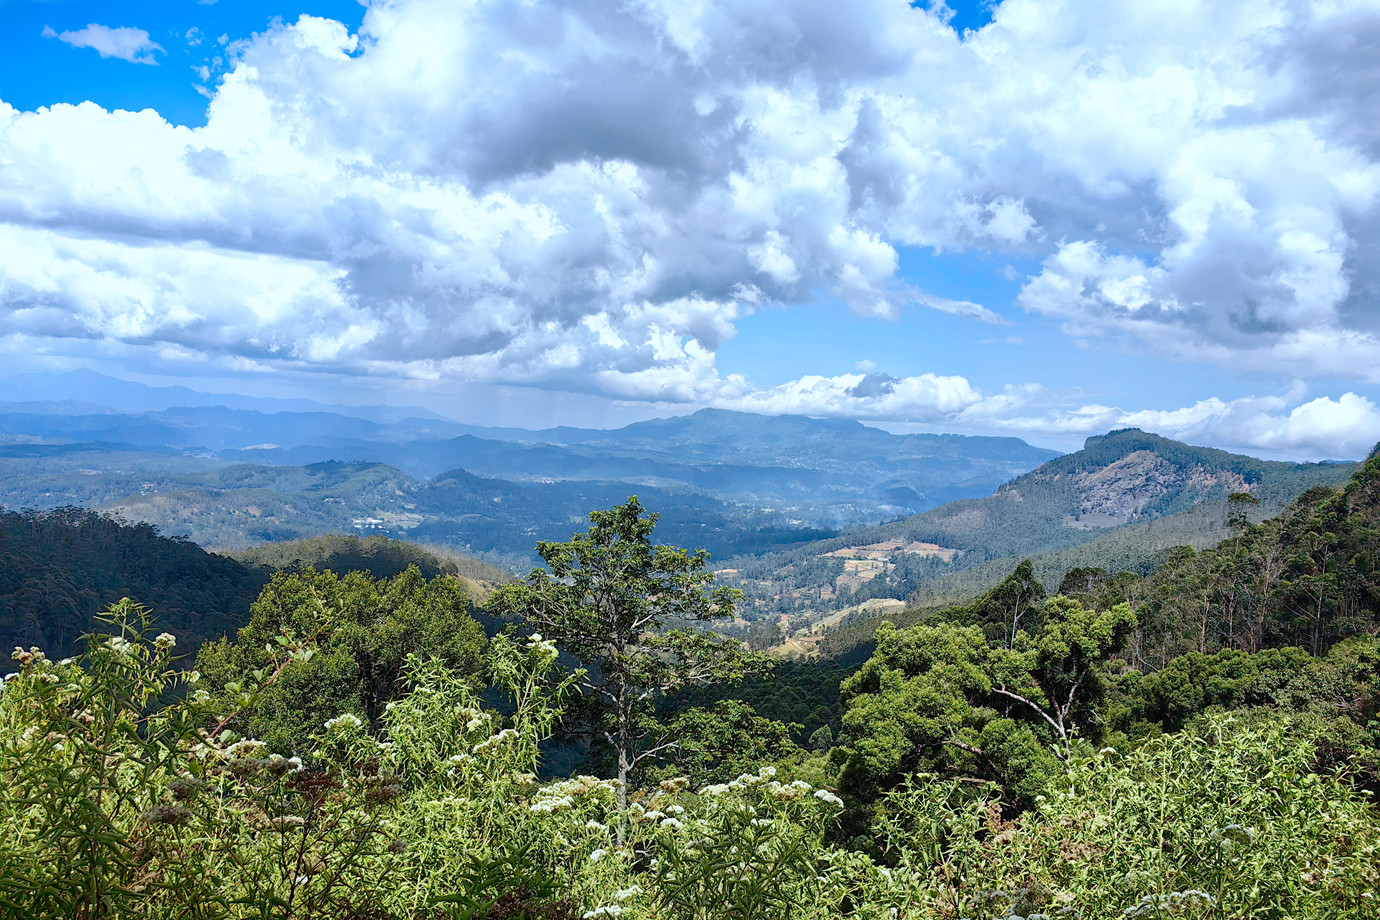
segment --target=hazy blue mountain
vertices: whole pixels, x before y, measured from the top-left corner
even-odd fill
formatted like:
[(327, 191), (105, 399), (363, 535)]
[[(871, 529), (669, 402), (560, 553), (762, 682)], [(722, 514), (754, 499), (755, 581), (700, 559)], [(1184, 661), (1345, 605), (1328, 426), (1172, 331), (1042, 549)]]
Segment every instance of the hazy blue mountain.
[[(1015, 439), (922, 434), (896, 435), (852, 421), (703, 410), (687, 416), (636, 423), (617, 430), (558, 428), (536, 431), (470, 426), (431, 417), (368, 418), (331, 411), (263, 410), (202, 404), (123, 412), (76, 403), (18, 403), (0, 404), (0, 443), (58, 445), (89, 453), (98, 445), (118, 445), (118, 450), (159, 454), (181, 452), (225, 463), (301, 466), (333, 460), (389, 464), (423, 480), (453, 469), (519, 482), (614, 481), (632, 486), (698, 490), (749, 509), (764, 508), (813, 525), (833, 528), (880, 521), (929, 509), (956, 498), (986, 496), (1011, 478), (1058, 454)], [(112, 393), (111, 400), (213, 398), (180, 388), (151, 388), (138, 384), (105, 386), (87, 371), (62, 376), (63, 390), (46, 377), (47, 392)]]
[[(231, 549), (333, 533), (381, 534), (499, 556), (529, 556), (538, 540), (558, 540), (587, 525), (588, 510), (619, 504), (634, 492), (663, 517), (658, 536), (669, 543), (707, 548), (717, 556), (759, 552), (829, 536), (831, 532), (794, 523), (781, 514), (739, 508), (702, 492), (630, 485), (619, 482), (577, 480), (517, 483), (456, 470), (422, 481), (395, 467), (380, 463), (332, 461), (304, 466), (231, 465), (190, 469), (169, 468), (147, 480), (118, 471), (73, 477), (85, 487), (81, 495), (49, 493), (49, 507), (74, 498), (130, 521), (144, 521), (203, 545)], [(121, 455), (125, 466), (139, 457)]]
[(452, 436), (462, 430), (461, 426), (434, 419), (406, 418), (386, 423), (329, 412), (265, 412), (216, 406), (184, 407), (137, 413), (110, 412), (55, 414), (23, 404), (0, 405), (0, 432), (65, 442), (108, 441), (148, 448), (170, 448), (209, 451), (233, 450), (264, 446), (271, 448), (313, 445), (329, 451), (336, 444), (379, 443)]
[(55, 374), (29, 373), (0, 378), (0, 403), (23, 403), (40, 404), (57, 411), (65, 405), (68, 411), (76, 414), (95, 412), (148, 412), (180, 407), (224, 407), (265, 412), (325, 412), (386, 422), (412, 417), (442, 419), (437, 413), (418, 407), (326, 405), (310, 399), (296, 398), (288, 399), (204, 392), (180, 386), (154, 386), (120, 379), (84, 369)]

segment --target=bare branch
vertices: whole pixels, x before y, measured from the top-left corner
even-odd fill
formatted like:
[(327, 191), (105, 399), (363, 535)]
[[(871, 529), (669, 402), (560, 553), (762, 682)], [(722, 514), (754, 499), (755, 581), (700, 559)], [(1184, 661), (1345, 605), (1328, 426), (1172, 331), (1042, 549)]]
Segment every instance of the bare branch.
[(1051, 716), (1041, 707), (1031, 700), (1019, 694), (1008, 690), (1004, 687), (993, 688), (993, 692), (1000, 694), (1025, 705), (1038, 714), (1056, 730), (1061, 740), (1066, 740), (1066, 733), (1062, 724)]

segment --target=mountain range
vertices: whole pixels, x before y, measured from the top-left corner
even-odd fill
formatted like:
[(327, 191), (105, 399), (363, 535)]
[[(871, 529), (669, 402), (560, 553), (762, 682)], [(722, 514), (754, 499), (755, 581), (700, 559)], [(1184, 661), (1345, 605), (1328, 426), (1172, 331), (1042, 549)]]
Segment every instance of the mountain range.
[[(891, 433), (853, 421), (750, 414), (708, 409), (690, 415), (637, 423), (615, 430), (564, 427), (536, 431), (472, 426), (391, 407), (365, 407), (358, 412), (297, 401), (256, 403), (246, 397), (208, 406), (212, 394), (112, 381), (85, 372), (43, 389), (30, 378), (10, 378), (10, 402), (0, 402), (0, 502), (13, 507), (93, 506), (154, 515), (160, 526), (185, 526), (166, 498), (151, 512), (143, 495), (186, 491), (193, 506), (232, 487), (227, 481), (303, 481), (317, 473), (270, 473), (267, 468), (311, 470), (327, 462), (390, 466), (399, 482), (398, 499), (456, 471), (484, 479), (521, 484), (533, 504), (552, 504), (551, 519), (564, 523), (570, 514), (561, 496), (575, 491), (579, 501), (596, 499), (594, 483), (621, 484), (614, 492), (656, 489), (658, 499), (674, 494), (703, 510), (763, 517), (764, 522), (818, 531), (885, 520), (926, 510), (958, 498), (987, 495), (1014, 476), (1058, 455), (1015, 438)], [(376, 505), (346, 501), (350, 512), (311, 523), (312, 514), (300, 508), (291, 535), (308, 536), (312, 528), (367, 518), (386, 520), (411, 510), (392, 500)], [(189, 537), (237, 545), (276, 537), (244, 531), (230, 534), (187, 527)], [(75, 394), (81, 401), (15, 402), (14, 396)], [(419, 522), (397, 518), (388, 526), (405, 530)], [(92, 401), (109, 395), (114, 406), (94, 406)], [(488, 498), (513, 491), (495, 484)], [(196, 404), (162, 406), (180, 398)]]
[[(1047, 582), (1078, 565), (1147, 569), (1172, 545), (1209, 545), (1227, 534), (1227, 496), (1244, 491), (1259, 502), (1255, 514), (1267, 517), (1312, 486), (1342, 483), (1355, 465), (1277, 463), (1184, 444), (1131, 428), (1088, 439), (1082, 450), (1062, 456), (1015, 439), (891, 433), (853, 421), (708, 410), (606, 430), (563, 427), (539, 431), (471, 426), (405, 407), (342, 407), (148, 387), (81, 372), (49, 379), (11, 377), (10, 402), (0, 402), (0, 503), (13, 509), (82, 506), (149, 523), (203, 545), (236, 549), (335, 532), (393, 535), (482, 554), (517, 571), (529, 564), (537, 540), (560, 540), (582, 526), (590, 509), (613, 506), (634, 492), (663, 517), (657, 535), (666, 542), (710, 549), (725, 575), (748, 593), (750, 616), (827, 612), (878, 599), (933, 602), (970, 596), (1002, 578), (1019, 559), (1030, 555)], [(49, 402), (13, 401), (15, 397), (47, 397)]]

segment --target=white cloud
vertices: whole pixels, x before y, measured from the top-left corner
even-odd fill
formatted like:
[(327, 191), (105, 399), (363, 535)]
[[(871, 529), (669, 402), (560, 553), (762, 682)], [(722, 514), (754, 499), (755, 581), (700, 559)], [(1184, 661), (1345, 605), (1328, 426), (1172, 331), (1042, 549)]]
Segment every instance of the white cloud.
[[(1024, 284), (1020, 306), (1066, 323), (1071, 333), (1226, 366), (1276, 366), (1297, 377), (1380, 381), (1380, 259), (1380, 134), (1371, 113), (1380, 9), (1375, 0), (1240, 0), (1218, 3), (1005, 0), (990, 26), (961, 38), (947, 24), (944, 3), (918, 10), (899, 0), (785, 0), (597, 2), (574, 6), (400, 0), (369, 5), (360, 34), (310, 15), (228, 47), (233, 67), (214, 91), (204, 129), (175, 128), (150, 113), (108, 112), (88, 103), (22, 114), (0, 102), (1, 330), (56, 342), (100, 339), (339, 372), (571, 387), (619, 398), (713, 400), (894, 418), (1014, 409), (1024, 388), (983, 396), (958, 377), (808, 377), (767, 390), (717, 372), (714, 353), (753, 309), (837, 295), (863, 317), (893, 318), (912, 305), (1000, 323), (999, 305), (939, 298), (900, 279), (898, 247), (997, 252), (1043, 264)], [(149, 62), (157, 48), (142, 30), (95, 27), (55, 37), (124, 59)], [(1070, 427), (1099, 412), (1068, 409)]]
[(1337, 398), (1321, 397), (1293, 405), (1285, 398), (1250, 398), (1224, 402), (1215, 398), (1172, 412), (1138, 412), (1122, 414), (1117, 422), (1142, 427), (1197, 442), (1269, 451), (1288, 456), (1351, 459), (1362, 457), (1380, 440), (1380, 410), (1369, 399), (1347, 391)]
[(1303, 388), (1284, 396), (1247, 397), (1228, 401), (1213, 397), (1179, 409), (1127, 410), (1095, 403), (1076, 407), (1058, 407), (1045, 412), (1016, 411), (993, 420), (993, 426), (1023, 434), (1065, 439), (1102, 433), (1116, 428), (1135, 427), (1174, 439), (1249, 453), (1308, 460), (1362, 458), (1380, 439), (1380, 410), (1371, 400), (1349, 391), (1336, 398), (1325, 396), (1305, 401)]
[[(54, 38), (78, 48), (90, 48), (97, 51), (102, 58), (116, 58), (133, 63), (157, 65), (154, 52), (162, 52), (164, 48), (152, 41), (146, 30), (130, 27), (110, 27), (93, 23), (81, 30), (58, 32), (46, 25), (42, 33), (44, 37)], [(192, 33), (187, 33), (190, 41)]]

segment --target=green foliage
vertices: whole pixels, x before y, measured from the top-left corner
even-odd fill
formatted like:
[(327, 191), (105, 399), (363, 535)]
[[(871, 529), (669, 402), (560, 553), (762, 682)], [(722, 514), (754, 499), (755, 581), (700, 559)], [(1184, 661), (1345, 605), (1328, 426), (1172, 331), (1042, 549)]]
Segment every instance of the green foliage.
[(709, 589), (715, 575), (708, 568), (708, 553), (652, 544), (651, 536), (659, 515), (648, 514), (635, 496), (622, 505), (590, 514), (591, 528), (564, 543), (539, 542), (537, 551), (550, 570), (534, 569), (525, 582), (507, 584), (494, 593), (486, 606), (491, 613), (520, 618), (573, 655), (585, 669), (579, 678), (592, 706), (597, 736), (613, 750), (623, 791), (633, 770), (643, 761), (672, 747), (664, 728), (649, 718), (660, 696), (675, 687), (738, 680), (750, 661), (737, 644), (708, 633), (686, 628), (664, 629), (668, 622), (693, 623), (731, 617), (739, 593), (726, 588)]
[[(792, 734), (800, 729), (800, 725), (786, 724), (762, 717), (748, 704), (734, 700), (724, 700), (709, 708), (693, 708), (682, 711), (667, 724), (667, 734), (676, 740), (676, 746), (666, 756), (667, 763), (652, 774), (656, 778), (669, 778), (681, 774), (697, 785), (723, 782), (756, 769), (762, 764), (779, 763), (796, 758), (804, 752), (792, 741)], [(827, 725), (820, 730), (828, 731)]]
[(1380, 828), (1370, 804), (1338, 780), (1309, 772), (1314, 740), (1277, 719), (1249, 720), (1217, 717), (1197, 732), (1166, 736), (1125, 755), (1109, 750), (1072, 758), (1036, 808), (1010, 821), (983, 791), (931, 776), (918, 776), (884, 800), (876, 827), (891, 870), (886, 895), (901, 917), (988, 916), (1160, 917), (1165, 916), (1314, 918), (1372, 916), (1380, 877)]
[(1211, 656), (1193, 652), (1172, 659), (1164, 669), (1144, 676), (1136, 675), (1134, 693), (1139, 717), (1158, 724), (1167, 731), (1178, 731), (1200, 714), (1215, 709), (1223, 710), (1282, 703), (1288, 688), (1309, 670), (1313, 660), (1303, 649), (1290, 648), (1278, 650), (1266, 650), (1253, 655), (1236, 649), (1224, 649)]
[[(1066, 757), (1076, 736), (1096, 740), (1101, 730), (1099, 713), (1105, 665), (1135, 625), (1134, 616), (1125, 604), (1104, 611), (1090, 610), (1062, 595), (1034, 603), (1031, 592), (1017, 590), (1029, 572), (1018, 573), (1011, 589), (994, 591), (961, 615), (984, 614), (1001, 629), (995, 642), (978, 627), (943, 623), (897, 629), (885, 623), (877, 632), (877, 651), (842, 687), (845, 709), (840, 746), (831, 755), (841, 768), (840, 785), (859, 805), (874, 802), (880, 792), (896, 786), (908, 773), (927, 772), (997, 783), (1009, 804), (1029, 804), (1056, 768), (1050, 745)], [(1025, 623), (1039, 625), (1038, 632), (1008, 631), (1017, 617), (992, 613), (1004, 603), (1028, 605)]]
[(725, 701), (742, 702), (763, 717), (777, 722), (800, 726), (798, 731), (792, 730), (792, 740), (801, 745), (822, 727), (836, 728), (840, 718), (839, 683), (853, 671), (827, 659), (778, 660), (771, 669), (746, 673), (741, 682), (678, 688), (663, 700), (662, 718), (670, 718), (683, 709), (693, 707), (708, 708)]
[[(0, 684), (0, 916), (46, 918), (330, 918), (334, 920), (764, 920), (1177, 917), (1222, 920), (1371, 920), (1380, 883), (1380, 642), (1370, 636), (1328, 640), (1366, 621), (1368, 600), (1325, 621), (1328, 648), (1197, 649), (1148, 667), (1183, 632), (1165, 617), (1204, 603), (1186, 574), (1266, 537), (1316, 557), (1317, 543), (1290, 534), (1331, 534), (1326, 576), (1361, 572), (1374, 479), (1343, 492), (1309, 495), (1280, 523), (1242, 525), (1235, 545), (1174, 555), (1159, 581), (1077, 572), (1066, 594), (1047, 599), (1028, 565), (970, 604), (924, 613), (921, 623), (877, 628), (875, 653), (852, 674), (833, 663), (793, 662), (736, 690), (694, 683), (734, 675), (747, 663), (739, 647), (686, 627), (731, 609), (735, 597), (712, 590), (704, 555), (651, 544), (653, 518), (634, 502), (593, 516), (590, 532), (541, 548), (551, 567), (497, 593), (495, 611), (530, 614), (545, 634), (517, 638), (515, 627), (485, 644), (459, 582), (410, 569), (389, 580), (308, 570), (275, 575), (238, 640), (205, 647), (196, 672), (178, 669), (171, 634), (151, 639), (146, 610), (123, 600), (77, 659), (54, 662), (36, 648), (15, 650), (16, 673)], [(605, 710), (605, 731), (627, 720), (633, 762), (671, 755), (662, 768), (540, 781), (544, 745), (578, 702), (634, 700)], [(590, 671), (561, 668), (558, 635)], [(793, 713), (811, 717), (809, 753)], [(826, 686), (842, 677), (841, 716)], [(1358, 590), (1346, 574), (1334, 598)], [(1290, 634), (1312, 640), (1314, 619)], [(1160, 618), (1140, 626), (1132, 606)]]
[[(21, 669), (0, 692), (0, 828), (0, 901), (9, 916), (43, 918), (148, 917), (308, 917), (347, 913), (367, 862), (384, 852), (377, 833), (387, 811), (376, 793), (388, 780), (367, 765), (322, 758), (320, 769), (308, 774), (297, 761), (261, 756), (263, 745), (222, 730), (227, 720), (198, 686), (198, 675), (173, 668), (170, 633), (147, 641), (145, 612), (126, 600), (110, 609), (111, 634), (88, 636), (88, 648), (79, 661), (51, 662), (38, 650), (14, 653)], [(246, 692), (249, 699), (270, 685), (289, 663), (309, 659), (311, 651), (281, 642), (273, 671)]]
[[(99, 613), (126, 596), (159, 609), (164, 626), (177, 631), (192, 647), (244, 623), (250, 603), (263, 585), (266, 577), (232, 560), (206, 552), (194, 544), (161, 536), (148, 524), (130, 525), (78, 508), (62, 508), (44, 513), (0, 512), (0, 640), (5, 646), (39, 646), (58, 658), (76, 654), (81, 648), (80, 637), (94, 627)], [(0, 666), (9, 671), (9, 661)]]
[[(1013, 816), (992, 784), (909, 772), (877, 799), (852, 849), (836, 845), (840, 800), (805, 780), (783, 781), (770, 765), (703, 787), (678, 776), (633, 791), (623, 805), (618, 782), (582, 776), (541, 784), (535, 777), (540, 750), (576, 687), (550, 639), (497, 637), (490, 648), (494, 686), (485, 694), (439, 659), (410, 657), (403, 691), (384, 708), (377, 733), (357, 717), (341, 715), (313, 728), (313, 770), (225, 730), (237, 705), (254, 702), (317, 650), (279, 635), (269, 667), (232, 697), (206, 694), (194, 674), (173, 668), (171, 636), (146, 641), (142, 610), (126, 604), (112, 611), (116, 636), (92, 636), (82, 660), (55, 664), (35, 650), (15, 653), (21, 671), (0, 692), (0, 910), (28, 918), (274, 918), (539, 920), (797, 920), (954, 920), (959, 917), (1112, 916), (1370, 920), (1380, 885), (1380, 825), (1372, 804), (1341, 776), (1322, 771), (1326, 727), (1305, 717), (1208, 715), (1187, 729), (1123, 750), (1074, 748), (1065, 762), (1049, 757), (1042, 791)], [(929, 676), (932, 694), (984, 684), (988, 656), (1013, 650), (990, 646), (978, 628), (947, 625), (885, 632), (879, 655), (852, 681), (860, 699), (904, 672)], [(1374, 710), (1376, 645), (1352, 642), (1296, 678), (1293, 694), (1330, 687), (1330, 701)], [(1015, 719), (992, 719), (979, 736), (995, 750)], [(1062, 598), (1047, 623), (1079, 622)]]
[(1380, 558), (1380, 459), (1369, 459), (1342, 489), (1316, 488), (1305, 493), (1280, 516), (1257, 524), (1243, 523), (1234, 537), (1205, 552), (1182, 551), (1171, 556), (1139, 590), (1141, 634), (1133, 645), (1132, 663), (1143, 670), (1162, 668), (1172, 659), (1189, 651), (1207, 655), (1226, 647), (1253, 652), (1268, 647), (1301, 646), (1317, 657), (1337, 642), (1354, 635), (1372, 633), (1380, 624), (1380, 573), (1374, 562)]
[(202, 647), (197, 664), (212, 687), (232, 690), (244, 674), (265, 668), (274, 635), (298, 636), (320, 647), (312, 660), (294, 663), (270, 689), (237, 717), (235, 727), (265, 741), (275, 752), (305, 754), (302, 744), (324, 720), (350, 712), (377, 728), (386, 703), (402, 692), (409, 655), (434, 655), (472, 682), (479, 680), (485, 641), (482, 629), (469, 614), (469, 592), (457, 578), (441, 576), (428, 580), (413, 566), (396, 577), (377, 580), (360, 571), (343, 575), (310, 569), (275, 574), (252, 607), (251, 621), (240, 630), (235, 641), (222, 640)]
[(459, 576), (475, 583), (476, 589), (486, 589), (510, 580), (513, 576), (507, 571), (444, 547), (428, 547), (380, 536), (361, 537), (345, 534), (330, 534), (301, 540), (271, 543), (229, 554), (247, 565), (268, 567), (275, 570), (311, 568), (321, 571), (329, 570), (341, 575), (356, 571), (368, 572), (376, 578), (393, 578), (415, 565), (427, 580), (442, 575)]

